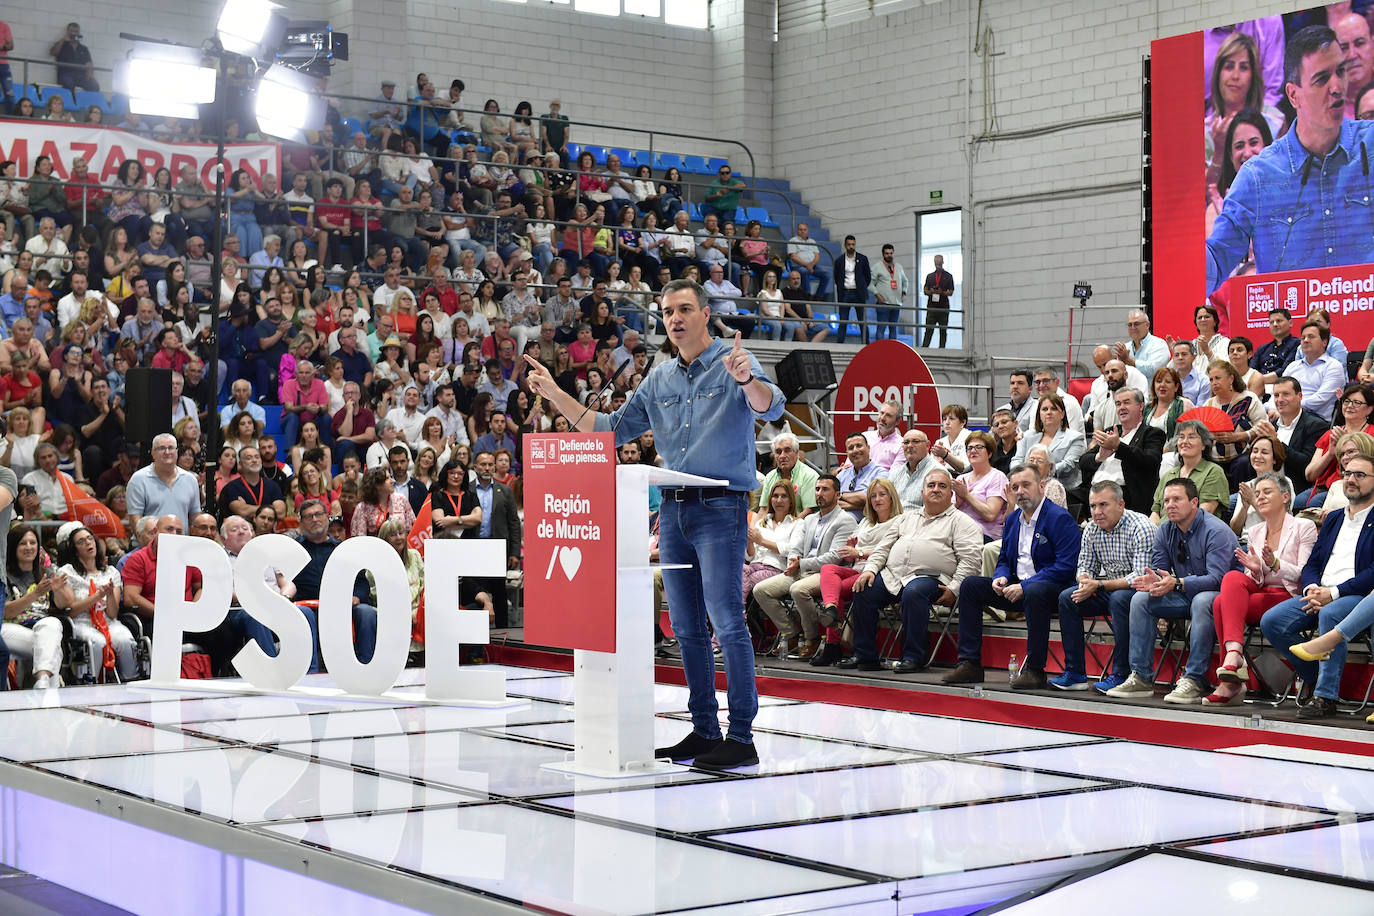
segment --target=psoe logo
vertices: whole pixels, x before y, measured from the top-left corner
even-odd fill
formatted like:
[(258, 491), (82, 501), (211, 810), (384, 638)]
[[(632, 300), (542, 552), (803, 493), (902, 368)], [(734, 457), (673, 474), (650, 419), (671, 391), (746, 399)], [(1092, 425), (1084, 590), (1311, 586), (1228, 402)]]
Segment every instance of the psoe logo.
[(557, 440), (536, 439), (530, 441), (530, 461), (533, 467), (541, 467), (556, 463), (557, 459)]
[(1246, 315), (1248, 328), (1258, 328), (1267, 327), (1269, 312), (1274, 308), (1279, 307), (1277, 300), (1277, 291), (1275, 282), (1258, 282), (1246, 284)]
[(1286, 309), (1294, 322), (1301, 323), (1308, 313), (1308, 307), (1306, 283), (1302, 280), (1279, 281), (1276, 285), (1276, 295), (1279, 307)]

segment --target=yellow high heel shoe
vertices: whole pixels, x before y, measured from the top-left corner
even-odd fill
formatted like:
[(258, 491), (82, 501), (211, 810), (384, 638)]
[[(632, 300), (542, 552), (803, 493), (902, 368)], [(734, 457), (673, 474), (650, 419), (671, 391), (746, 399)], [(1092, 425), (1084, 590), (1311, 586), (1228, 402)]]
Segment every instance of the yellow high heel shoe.
[(1289, 651), (1296, 657), (1304, 661), (1311, 662), (1320, 662), (1329, 659), (1330, 655), (1330, 651), (1319, 656), (1305, 650), (1303, 647), (1306, 643), (1292, 645)]

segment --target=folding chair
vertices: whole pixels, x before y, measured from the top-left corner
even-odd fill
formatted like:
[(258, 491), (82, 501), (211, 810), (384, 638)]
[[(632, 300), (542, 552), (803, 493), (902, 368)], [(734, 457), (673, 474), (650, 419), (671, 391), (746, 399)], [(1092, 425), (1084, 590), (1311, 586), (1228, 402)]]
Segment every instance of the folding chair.
[[(1162, 650), (1161, 657), (1154, 670), (1153, 683), (1164, 684), (1172, 688), (1176, 683), (1183, 669), (1184, 661), (1188, 654), (1191, 617), (1181, 618), (1157, 618), (1167, 623), (1160, 641)], [(1169, 681), (1160, 681), (1161, 675), (1171, 661), (1173, 666), (1172, 675)]]
[[(1362, 698), (1358, 706), (1348, 712), (1352, 715), (1359, 715), (1370, 702), (1371, 695), (1374, 695), (1374, 658), (1371, 658), (1371, 675)], [(1370, 647), (1371, 655), (1374, 656), (1374, 639), (1368, 630), (1357, 638)]]

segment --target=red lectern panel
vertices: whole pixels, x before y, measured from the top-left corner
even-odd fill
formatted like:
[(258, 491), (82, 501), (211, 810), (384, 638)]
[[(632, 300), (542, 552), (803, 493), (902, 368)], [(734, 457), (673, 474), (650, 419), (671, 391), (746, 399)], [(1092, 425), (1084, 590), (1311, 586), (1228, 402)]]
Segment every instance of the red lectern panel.
[(526, 436), (524, 443), (525, 640), (530, 644), (611, 652), (616, 650), (616, 462), (613, 432)]

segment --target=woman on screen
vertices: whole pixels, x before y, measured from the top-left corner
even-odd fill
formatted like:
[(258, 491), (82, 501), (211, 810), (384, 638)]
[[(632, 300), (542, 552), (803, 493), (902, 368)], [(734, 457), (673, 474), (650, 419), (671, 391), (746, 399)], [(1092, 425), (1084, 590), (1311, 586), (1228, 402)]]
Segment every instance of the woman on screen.
[(1215, 58), (1210, 76), (1211, 95), (1210, 108), (1205, 112), (1204, 137), (1208, 185), (1218, 184), (1226, 154), (1226, 137), (1238, 113), (1246, 109), (1258, 110), (1270, 127), (1271, 136), (1281, 134), (1285, 118), (1278, 109), (1264, 104), (1264, 85), (1257, 44), (1252, 37), (1241, 32), (1233, 32), (1221, 45)]
[(1223, 148), (1226, 152), (1214, 191), (1209, 187), (1208, 193), (1209, 201), (1205, 218), (1205, 234), (1210, 235), (1213, 224), (1241, 165), (1261, 152), (1273, 142), (1271, 130), (1264, 116), (1251, 107), (1235, 113), (1226, 132)]

